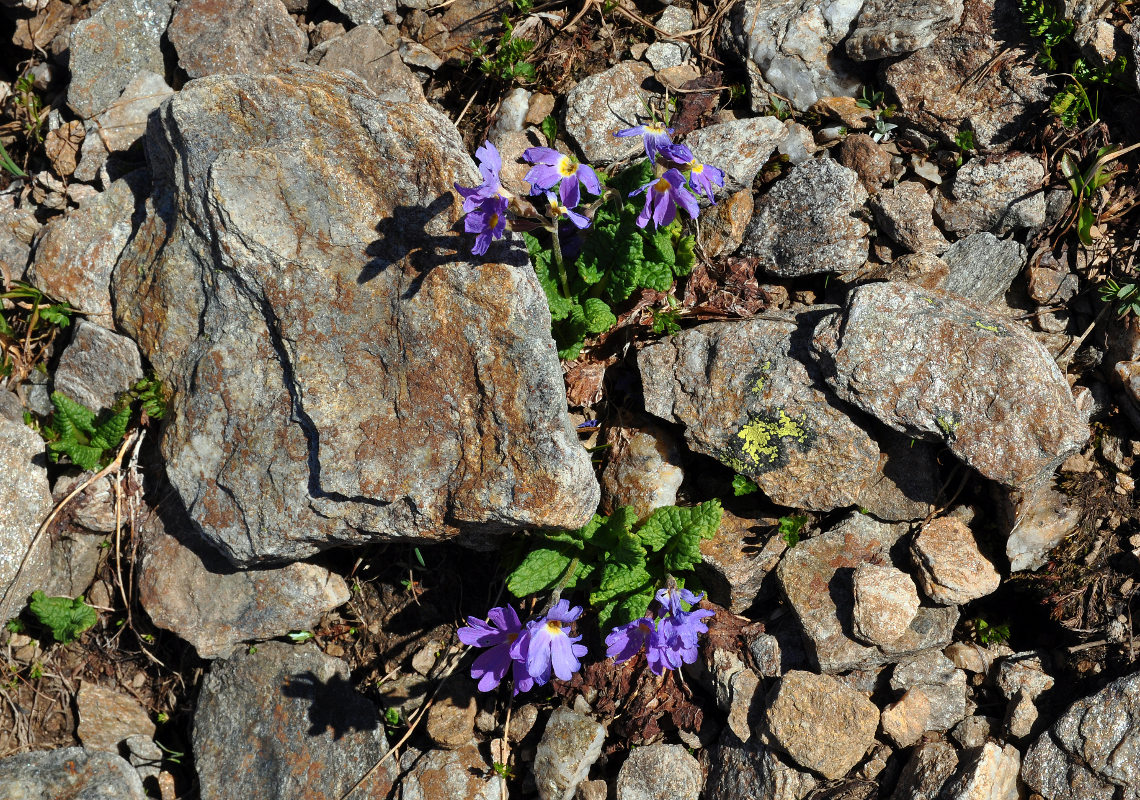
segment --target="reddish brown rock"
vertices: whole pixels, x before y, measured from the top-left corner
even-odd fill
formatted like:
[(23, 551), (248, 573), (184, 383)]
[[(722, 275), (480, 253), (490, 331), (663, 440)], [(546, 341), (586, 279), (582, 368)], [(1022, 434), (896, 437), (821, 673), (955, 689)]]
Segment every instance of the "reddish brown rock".
[(853, 134), (844, 138), (837, 151), (836, 160), (843, 166), (856, 172), (863, 186), (872, 195), (891, 179), (891, 157), (871, 136), (864, 134)]
[(912, 543), (911, 548), (917, 570), (918, 580), (926, 596), (940, 604), (961, 604), (988, 595), (998, 588), (1000, 577), (992, 563), (981, 554), (971, 531), (965, 523), (955, 517), (944, 517), (934, 520), (923, 527)]

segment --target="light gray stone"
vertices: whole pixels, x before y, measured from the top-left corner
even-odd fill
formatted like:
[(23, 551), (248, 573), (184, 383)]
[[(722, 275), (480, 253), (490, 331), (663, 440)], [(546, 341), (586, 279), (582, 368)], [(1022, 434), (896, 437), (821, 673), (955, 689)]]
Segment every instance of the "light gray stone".
[(923, 184), (915, 181), (905, 181), (892, 188), (884, 189), (870, 199), (870, 205), (880, 226), (889, 237), (911, 252), (939, 254), (946, 250), (950, 245), (933, 221), (933, 211), (934, 201)]
[(402, 58), (399, 49), (388, 42), (375, 26), (363, 23), (343, 35), (322, 43), (309, 52), (305, 63), (319, 65), (322, 69), (350, 71), (362, 79), (380, 99), (409, 102), (424, 102), (422, 85)]
[(963, 9), (962, 0), (936, 0), (930, 3), (923, 0), (867, 0), (863, 4), (851, 33), (846, 39), (845, 46), (847, 54), (856, 61), (870, 61), (902, 55), (919, 50), (931, 44), (941, 34), (959, 23)]
[(725, 178), (724, 192), (732, 193), (751, 188), (756, 176), (786, 135), (786, 128), (775, 116), (761, 116), (729, 121), (712, 125), (697, 130), (686, 136), (685, 143), (700, 162), (718, 167), (724, 172)]
[(745, 665), (736, 652), (719, 647), (707, 647), (702, 649), (698, 660), (692, 670), (697, 680), (714, 698), (720, 711), (727, 717), (727, 729), (742, 742), (749, 742), (753, 726), (757, 721), (756, 716), (762, 705), (762, 693), (758, 695), (760, 685), (757, 675)]
[(645, 519), (657, 508), (676, 504), (678, 490), (684, 478), (681, 466), (681, 451), (673, 434), (658, 425), (644, 423), (639, 425), (609, 425), (606, 430), (606, 442), (609, 446), (607, 462), (601, 480), (603, 513), (610, 514), (619, 506), (633, 506), (639, 520)]
[(15, 208), (15, 196), (8, 195), (0, 197), (0, 272), (12, 280), (19, 280), (23, 278), (29, 262), (32, 242), (41, 226), (32, 210), (25, 208)]
[(959, 168), (945, 196), (939, 195), (935, 202), (935, 213), (944, 230), (963, 236), (982, 231), (990, 231), (1000, 235), (1019, 228), (1037, 228), (1044, 225), (1046, 209), (1044, 187), (1045, 169), (1038, 158), (1025, 152), (989, 158), (974, 157)]
[(730, 731), (725, 731), (713, 752), (708, 779), (704, 789), (707, 800), (742, 800), (746, 798), (763, 798), (767, 800), (803, 800), (819, 783), (810, 772), (800, 770), (789, 764), (775, 752), (757, 741), (743, 742)]
[(853, 631), (858, 638), (871, 644), (888, 644), (896, 640), (908, 630), (920, 607), (920, 602), (915, 584), (909, 575), (893, 567), (864, 563), (856, 567), (853, 576), (854, 603), (852, 613)]
[(967, 716), (956, 725), (950, 733), (951, 738), (964, 750), (979, 748), (998, 731), (997, 720), (991, 717), (977, 716)]
[(402, 800), (443, 800), (447, 798), (469, 798), (473, 800), (500, 800), (502, 781), (492, 770), (492, 766), (475, 745), (469, 744), (454, 750), (431, 750), (424, 752), (409, 747), (400, 758), (401, 772), (399, 778), (398, 797)]
[(973, 533), (963, 521), (954, 517), (942, 517), (925, 524), (911, 543), (911, 551), (919, 584), (928, 598), (941, 605), (960, 605), (993, 593), (1000, 584), (1000, 577), (993, 565), (979, 550)]
[(913, 436), (944, 441), (953, 453), (987, 477), (1010, 486), (1037, 485), (1084, 443), (1089, 434), (1085, 418), (1074, 402), (1070, 388), (1050, 354), (1020, 325), (982, 307), (941, 292), (886, 281), (857, 287), (849, 296), (846, 312), (824, 320), (816, 330), (814, 345), (828, 384), (842, 397), (897, 430)]
[(854, 171), (841, 166), (830, 158), (824, 157), (807, 161), (795, 167), (760, 199), (737, 255), (755, 259), (758, 271), (783, 277), (794, 277), (825, 272), (846, 272), (857, 269), (865, 263), (869, 245), (869, 225), (857, 216), (868, 196)]
[(370, 24), (379, 28), (385, 24), (387, 15), (395, 14), (396, 8), (396, 0), (328, 0), (356, 25)]
[(1017, 780), (1021, 762), (1019, 751), (1012, 745), (1001, 746), (987, 741), (977, 752), (968, 753), (957, 773), (942, 789), (941, 797), (945, 800), (1019, 800)]
[(302, 60), (308, 49), (308, 39), (289, 15), (281, 0), (179, 0), (171, 19), (167, 34), (178, 55), (179, 64), (191, 78), (224, 73), (271, 73), (285, 64)]
[(437, 540), (456, 537), (486, 547), (496, 535), (528, 527), (575, 528), (596, 511), (598, 490), (589, 459), (567, 417), (562, 373), (550, 334), (547, 302), (518, 239), (497, 243), (488, 259), (473, 265), (462, 254), (471, 244), (453, 230), (462, 213), (452, 186), (479, 182), (453, 125), (425, 104), (379, 102), (358, 78), (297, 65), (273, 76), (212, 76), (192, 82), (160, 109), (147, 134), (155, 183), (146, 213), (115, 271), (116, 318), (173, 390), (161, 444), (168, 476), (201, 533), (236, 565), (297, 560), (332, 546), (405, 537)]
[(94, 128), (84, 139), (85, 153), (88, 138), (94, 137), (100, 147), (109, 152), (128, 151), (145, 134), (147, 118), (173, 92), (160, 74), (144, 70), (138, 73), (123, 90), (122, 94), (91, 122)]
[(54, 376), (55, 389), (97, 412), (111, 408), (119, 394), (127, 391), (144, 376), (138, 348), (131, 340), (81, 318), (76, 324), (72, 340), (64, 350)]
[(600, 166), (643, 152), (642, 137), (618, 138), (613, 135), (618, 131), (648, 122), (644, 117), (645, 109), (643, 102), (647, 94), (647, 86), (652, 76), (652, 70), (648, 65), (633, 61), (622, 62), (607, 70), (590, 76), (578, 83), (567, 95), (564, 120), (565, 133), (575, 143), (587, 162)]
[(921, 690), (929, 703), (929, 713), (924, 731), (944, 731), (951, 728), (963, 719), (966, 713), (967, 681), (965, 671), (955, 668), (952, 662), (939, 651), (932, 650), (922, 654), (912, 661), (898, 664), (892, 672), (890, 687), (897, 692), (907, 692), (917, 689)]
[(1071, 496), (1057, 490), (1053, 482), (1048, 482), (1030, 491), (1011, 491), (1009, 499), (1009, 516), (1013, 522), (1006, 541), (1006, 555), (1009, 560), (1011, 572), (1040, 569), (1045, 564), (1049, 551), (1064, 541), (1078, 526), (1081, 516), (1081, 507)]
[(127, 737), (139, 735), (153, 738), (156, 728), (147, 711), (133, 698), (121, 692), (83, 680), (77, 693), (76, 704), (79, 720), (77, 735), (84, 746), (90, 750), (98, 750), (118, 754), (120, 745)]
[(68, 105), (80, 118), (88, 119), (96, 117), (118, 99), (126, 87), (143, 71), (162, 74), (165, 70), (160, 44), (175, 5), (174, 0), (108, 0), (88, 19), (76, 24), (71, 31), (69, 53), (70, 82), (68, 86)]
[(990, 303), (1004, 297), (1011, 284), (1027, 263), (1028, 253), (1022, 244), (1012, 239), (999, 239), (990, 232), (979, 232), (958, 240), (942, 253), (941, 257), (950, 272), (938, 287), (955, 294), (980, 303)]
[(600, 756), (605, 738), (605, 728), (589, 716), (584, 715), (560, 706), (551, 713), (536, 751), (533, 767), (536, 786), (541, 800), (571, 800), (578, 786), (588, 777), (590, 768)]
[(71, 800), (146, 800), (146, 794), (138, 774), (130, 763), (115, 754), (90, 750), (81, 746), (15, 755), (0, 761), (0, 797), (4, 800), (39, 800), (43, 798), (67, 798)]
[(45, 446), (39, 435), (21, 421), (14, 421), (0, 415), (0, 507), (6, 511), (0, 518), (0, 620), (7, 621), (23, 609), (31, 593), (42, 588), (50, 573), (50, 536), (35, 537), (35, 532), (53, 508), (47, 477)]
[[(193, 751), (202, 800), (228, 800), (235, 797), (271, 797), (281, 800), (299, 800), (312, 797), (339, 797), (357, 784), (388, 749), (382, 721), (376, 707), (352, 688), (347, 663), (324, 655), (311, 642), (300, 646), (268, 641), (227, 660), (215, 662), (203, 679), (193, 723)], [(390, 758), (355, 790), (363, 796), (387, 796), (398, 768)]]
[(697, 800), (703, 784), (703, 775), (699, 762), (681, 745), (654, 744), (633, 749), (619, 771), (616, 787), (616, 800)]

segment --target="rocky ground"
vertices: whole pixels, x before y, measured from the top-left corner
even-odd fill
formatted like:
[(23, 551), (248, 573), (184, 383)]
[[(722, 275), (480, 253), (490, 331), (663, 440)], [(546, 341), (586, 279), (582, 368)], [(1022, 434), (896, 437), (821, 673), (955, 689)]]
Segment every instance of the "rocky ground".
[[(1133, 295), (1140, 224), (1140, 27), (1129, 3), (914, 0), (536, 3), (527, 0), (0, 0), (0, 267), (4, 283), (0, 414), (0, 684), (0, 798), (459, 798), (793, 800), (1137, 800), (1140, 796), (1140, 652), (1132, 615), (1140, 574), (1133, 467), (1140, 452), (1140, 297)], [(453, 185), (479, 182), (471, 152), (489, 138), (504, 155), (503, 185), (524, 192), (522, 150), (549, 143), (607, 170), (625, 164), (639, 145), (612, 132), (645, 121), (647, 107), (670, 114), (675, 137), (725, 172), (725, 186), (697, 224), (696, 267), (666, 292), (643, 288), (617, 309), (618, 322), (569, 361), (557, 360), (546, 297), (517, 235), (473, 260)], [(696, 664), (656, 677), (641, 658), (614, 665), (589, 614), (577, 624), (590, 653), (580, 674), (519, 695), (477, 692), (456, 626), (510, 600), (503, 581), (536, 530), (578, 529), (599, 509), (690, 506), (719, 497), (726, 512), (691, 581), (713, 615)], [(67, 599), (56, 627), (37, 611), (35, 594)], [(100, 416), (59, 405), (61, 392)]]

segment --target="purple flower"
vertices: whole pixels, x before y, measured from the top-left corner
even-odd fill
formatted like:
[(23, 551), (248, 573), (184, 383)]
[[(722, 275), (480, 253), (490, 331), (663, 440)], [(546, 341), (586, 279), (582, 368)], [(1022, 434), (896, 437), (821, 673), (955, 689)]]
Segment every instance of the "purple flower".
[[(577, 199), (580, 192), (579, 184), (583, 185), (591, 194), (598, 195), (602, 193), (600, 182), (592, 168), (550, 148), (533, 147), (524, 151), (523, 158), (534, 166), (527, 173), (525, 180), (532, 184), (532, 194), (551, 189), (561, 182), (563, 186), (572, 185)], [(576, 198), (570, 205), (578, 205)]]
[(455, 188), (464, 199), (463, 208), (464, 213), (470, 213), (483, 204), (486, 200), (498, 197), (511, 198), (512, 194), (502, 187), (499, 176), (502, 164), (500, 155), (494, 145), (487, 140), (482, 147), (476, 150), (476, 156), (480, 173), (483, 178), (483, 183), (475, 187), (464, 187), (455, 182)]
[(557, 220), (565, 216), (577, 229), (583, 229), (589, 226), (590, 222), (589, 218), (573, 210), (579, 201), (577, 186), (564, 182), (559, 190), (560, 197), (556, 197), (553, 193), (548, 191), (546, 195), (553, 218)]
[(622, 626), (615, 627), (605, 640), (607, 647), (606, 656), (614, 659), (616, 663), (623, 663), (639, 653), (656, 633), (655, 620), (648, 615), (634, 620)]
[(496, 194), (483, 199), (478, 207), (468, 213), (464, 221), (465, 232), (477, 234), (472, 250), (474, 255), (482, 255), (486, 253), (492, 240), (502, 238), (505, 230), (508, 202), (506, 198)]
[(532, 687), (533, 681), (525, 670), (525, 666), (512, 658), (509, 651), (524, 633), (524, 628), (513, 608), (509, 606), (491, 608), (487, 615), (490, 623), (468, 616), (468, 626), (458, 629), (457, 635), (461, 642), (470, 646), (492, 648), (475, 659), (471, 669), (471, 677), (478, 680), (478, 690), (489, 691), (501, 682), (509, 668), (513, 666), (512, 673), (515, 695)]
[(678, 169), (674, 168), (669, 170), (662, 176), (651, 181), (628, 195), (632, 196), (644, 192), (646, 196), (645, 204), (635, 223), (644, 229), (651, 218), (656, 226), (667, 226), (675, 219), (678, 205), (694, 218), (699, 214), (699, 207), (695, 198), (685, 187), (685, 178)]
[(682, 144), (672, 144), (662, 150), (662, 154), (670, 161), (676, 164), (683, 172), (687, 173), (689, 186), (693, 189), (696, 194), (705, 194), (711, 203), (715, 204), (714, 187), (724, 187), (724, 173), (718, 168), (698, 161), (689, 148)]
[(623, 130), (613, 134), (618, 137), (630, 137), (640, 135), (644, 137), (644, 143), (647, 155), (651, 160), (655, 159), (658, 152), (672, 143), (669, 136), (675, 129), (666, 129), (662, 123), (653, 122)]
[(547, 615), (528, 624), (527, 635), (515, 641), (510, 650), (510, 656), (517, 661), (524, 661), (527, 674), (539, 685), (543, 685), (549, 681), (552, 673), (562, 680), (569, 680), (581, 666), (579, 658), (587, 654), (587, 647), (576, 643), (583, 637), (570, 637), (563, 626), (576, 620), (582, 613), (582, 607), (570, 608), (568, 600), (563, 599), (558, 601)]
[(616, 663), (623, 663), (638, 654), (644, 646), (648, 665), (653, 674), (661, 675), (665, 669), (678, 669), (684, 664), (694, 663), (698, 657), (698, 636), (708, 630), (702, 619), (714, 615), (713, 611), (704, 609), (684, 610), (681, 602), (692, 605), (700, 601), (703, 596), (675, 588), (658, 590), (656, 597), (657, 607), (654, 616), (646, 616), (614, 629), (606, 638), (607, 656), (614, 658)]

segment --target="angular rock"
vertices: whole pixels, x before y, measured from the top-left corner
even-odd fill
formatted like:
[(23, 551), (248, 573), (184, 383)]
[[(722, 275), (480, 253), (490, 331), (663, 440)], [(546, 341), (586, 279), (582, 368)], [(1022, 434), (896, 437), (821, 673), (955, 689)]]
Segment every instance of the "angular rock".
[(386, 23), (385, 15), (390, 15), (396, 12), (396, 0), (330, 0), (331, 4), (337, 8), (357, 26), (368, 24), (379, 28)]
[(749, 742), (762, 697), (762, 692), (758, 696), (759, 680), (755, 672), (748, 668), (737, 653), (727, 649), (716, 647), (703, 648), (693, 671), (697, 680), (714, 698), (720, 711), (727, 716), (727, 729), (742, 742)]
[(601, 166), (644, 151), (641, 137), (618, 138), (613, 135), (621, 130), (644, 122), (645, 111), (643, 102), (652, 74), (652, 68), (640, 62), (626, 60), (603, 72), (592, 75), (579, 82), (567, 95), (564, 119), (565, 133), (576, 145), (588, 162)]
[[(38, 11), (33, 18), (17, 17), (11, 35), (12, 44), (19, 48), (27, 50), (46, 50), (54, 38), (64, 32), (72, 21), (77, 9), (70, 4), (57, 0), (33, 0), (26, 7)], [(10, 6), (21, 4), (12, 2), (4, 2), (0, 4)]]
[(940, 254), (950, 246), (933, 221), (934, 200), (920, 182), (905, 181), (892, 188), (883, 190), (871, 198), (870, 205), (880, 226), (889, 237), (911, 252)]
[(960, 605), (985, 596), (997, 590), (1000, 583), (1000, 576), (992, 564), (979, 550), (972, 531), (962, 520), (954, 517), (944, 517), (933, 520), (924, 526), (912, 542), (911, 549), (919, 583), (925, 595), (933, 601), (943, 605)]
[(892, 178), (891, 157), (870, 135), (856, 133), (846, 136), (837, 149), (836, 160), (840, 165), (854, 171), (859, 176), (860, 182), (868, 193), (875, 194)]
[(191, 78), (224, 73), (263, 73), (272, 72), (283, 65), (305, 59), (309, 41), (289, 15), (281, 0), (179, 0), (170, 22), (168, 36), (178, 55), (179, 64)]
[(950, 735), (959, 745), (962, 749), (980, 748), (997, 730), (997, 720), (991, 717), (975, 716), (968, 716), (952, 729)]
[(760, 200), (737, 255), (754, 258), (759, 271), (783, 277), (794, 277), (825, 272), (845, 272), (857, 269), (866, 263), (869, 227), (857, 214), (868, 197), (856, 173), (825, 157), (804, 162), (779, 181)]
[(463, 535), (471, 544), (520, 527), (580, 527), (597, 508), (598, 491), (589, 460), (565, 413), (563, 377), (550, 336), (547, 302), (519, 242), (497, 243), (489, 261), (472, 264), (457, 254), (471, 244), (451, 231), (461, 214), (452, 186), (479, 182), (452, 124), (426, 105), (378, 101), (353, 77), (299, 65), (275, 76), (213, 76), (190, 83), (158, 112), (147, 136), (156, 185), (143, 222), (115, 271), (117, 320), (173, 389), (162, 445), (168, 476), (202, 533), (235, 564), (295, 560), (336, 545), (407, 536), (435, 540)]
[(343, 577), (315, 565), (298, 562), (275, 569), (236, 570), (201, 542), (194, 533), (182, 532), (182, 541), (166, 532), (156, 518), (146, 523), (138, 576), (140, 602), (154, 624), (189, 641), (202, 659), (226, 657), (242, 642), (262, 640), (313, 627), (323, 614), (349, 601), (350, 594)]
[[(918, 516), (932, 497), (915, 487), (881, 487), (884, 457), (871, 433), (818, 388), (818, 380), (802, 346), (805, 327), (821, 313), (815, 310), (798, 319), (790, 316), (780, 319), (770, 317), (699, 326), (643, 349), (638, 355), (647, 412), (685, 426), (686, 441), (692, 450), (711, 456), (756, 481), (764, 492), (779, 505), (824, 510), (858, 504), (867, 506), (873, 513), (888, 512), (894, 501), (907, 508), (906, 517)], [(900, 452), (899, 465), (909, 456)]]
[[(478, 710), (474, 684), (469, 681), (453, 680), (448, 692), (438, 698), (428, 711), (424, 726), (424, 731), (434, 744), (443, 749), (454, 750), (474, 744), (474, 722)], [(512, 735), (515, 721), (512, 717)]]
[(1048, 482), (1030, 492), (1011, 492), (1010, 498), (1012, 526), (1006, 541), (1006, 555), (1009, 560), (1011, 573), (1026, 570), (1036, 570), (1045, 564), (1048, 553), (1067, 538), (1079, 525), (1082, 512), (1079, 503), (1065, 493), (1058, 491), (1053, 482)]
[(146, 800), (147, 796), (138, 774), (130, 763), (115, 754), (90, 750), (79, 746), (53, 750), (21, 754), (0, 760), (0, 790), (6, 800), (39, 800), (43, 798), (65, 798), (77, 800)]
[(846, 40), (845, 46), (848, 56), (857, 61), (870, 61), (902, 55), (927, 47), (941, 34), (959, 23), (963, 9), (962, 0), (936, 0), (930, 3), (919, 0), (867, 0), (860, 10), (853, 30)]
[(909, 575), (893, 567), (864, 563), (856, 567), (853, 576), (854, 602), (852, 613), (853, 631), (856, 637), (870, 644), (889, 644), (895, 641), (908, 630), (919, 610), (920, 602), (914, 582)]
[(34, 212), (26, 208), (18, 208), (14, 207), (15, 197), (0, 197), (0, 268), (13, 280), (22, 279), (28, 264), (32, 243), (41, 226), (35, 216)]
[[(311, 643), (299, 646), (267, 641), (251, 653), (243, 651), (228, 660), (215, 662), (203, 680), (193, 724), (193, 749), (202, 800), (223, 800), (236, 797), (273, 797), (279, 800), (299, 800), (312, 797), (339, 797), (362, 779), (388, 749), (381, 719), (373, 703), (352, 689), (347, 663), (324, 655)], [(389, 759), (355, 790), (363, 796), (386, 796), (391, 789), (397, 766)]]
[(593, 719), (564, 707), (559, 707), (552, 712), (536, 751), (533, 767), (536, 786), (541, 800), (571, 800), (579, 784), (587, 778), (591, 767), (600, 756), (605, 738), (605, 728)]
[(987, 741), (978, 752), (968, 754), (958, 772), (943, 788), (940, 797), (946, 800), (1017, 800), (1019, 796), (1017, 780), (1021, 762), (1019, 751), (1012, 745), (1001, 746)]
[(1054, 678), (1046, 673), (1042, 662), (1043, 654), (1031, 652), (1013, 654), (1003, 658), (999, 665), (995, 682), (1006, 698), (1012, 700), (1019, 692), (1031, 698), (1035, 698), (1055, 685)]
[(917, 687), (908, 691), (898, 700), (883, 707), (880, 723), (883, 732), (898, 748), (905, 748), (914, 744), (925, 732), (931, 728), (932, 702), (924, 687)]
[(475, 745), (469, 744), (455, 750), (432, 750), (423, 752), (411, 747), (400, 757), (399, 797), (403, 800), (450, 800), (454, 798), (469, 798), (473, 800), (496, 800), (501, 797), (501, 780), (492, 772), (492, 766)]
[(1022, 244), (1012, 239), (1000, 240), (990, 232), (980, 232), (968, 236), (955, 242), (940, 256), (950, 271), (936, 287), (979, 303), (991, 303), (1004, 297), (1013, 281), (1025, 266), (1028, 256), (1026, 249)]
[(364, 23), (345, 34), (323, 43), (312, 50), (305, 59), (308, 64), (319, 65), (322, 69), (351, 71), (362, 79), (377, 96), (386, 100), (409, 102), (424, 102), (422, 85), (401, 58), (399, 50), (388, 42), (374, 26)]
[(863, 0), (844, 0), (826, 5), (810, 0), (780, 0), (771, 4), (756, 0), (740, 0), (730, 10), (722, 26), (722, 46), (748, 69), (753, 111), (761, 111), (769, 105), (769, 92), (786, 98), (797, 111), (805, 111), (820, 98), (834, 96), (856, 96), (861, 82), (856, 68), (838, 45), (848, 34)]
[(699, 763), (682, 745), (654, 744), (634, 749), (622, 766), (617, 778), (616, 791), (617, 800), (697, 800), (702, 788), (704, 776)]
[[(691, 52), (690, 46), (682, 40), (671, 40), (659, 35), (659, 39), (647, 48), (644, 57), (656, 71), (682, 65), (688, 58)], [(694, 28), (692, 13), (688, 9), (669, 5), (653, 25), (664, 34), (677, 34)]]
[[(842, 778), (862, 758), (873, 743), (879, 720), (879, 711), (866, 697), (828, 676), (799, 671), (785, 673), (769, 694), (765, 718), (766, 731), (772, 744), (786, 753), (800, 765), (830, 779)], [(820, 736), (820, 731), (827, 731), (827, 736)]]
[(72, 120), (53, 130), (49, 131), (44, 140), (44, 150), (49, 159), (56, 174), (62, 177), (67, 177), (74, 173), (82, 144), (85, 136), (84, 124), (78, 120)]
[(1051, 728), (1041, 735), (1026, 753), (1021, 773), (1022, 780), (1047, 800), (1106, 800), (1119, 797), (1121, 788), (1126, 799), (1140, 784), (1140, 671), (1113, 682), (1100, 691), (1073, 704)]
[(86, 593), (94, 579), (104, 550), (103, 545), (105, 537), (99, 534), (84, 533), (67, 525), (51, 543), (50, 572), (45, 584), (39, 587), (49, 596), (77, 597)]
[(725, 175), (725, 192), (735, 192), (745, 189), (750, 189), (756, 176), (786, 135), (786, 129), (776, 117), (762, 116), (720, 123), (699, 129), (686, 136), (685, 143), (700, 162), (720, 167)]
[[(90, 531), (109, 534), (115, 530), (116, 522), (112, 479), (108, 477), (88, 485), (80, 494), (69, 501), (66, 510), (70, 521)], [(52, 487), (53, 502), (59, 503), (79, 485), (91, 477), (91, 473), (83, 473), (75, 476), (62, 475)]]
[(891, 690), (907, 692), (921, 690), (929, 704), (926, 730), (944, 731), (951, 728), (964, 718), (966, 713), (967, 679), (964, 671), (956, 668), (952, 662), (938, 650), (929, 650), (910, 662), (898, 664), (893, 670), (890, 682)]
[(76, 325), (72, 340), (64, 350), (55, 373), (55, 389), (97, 412), (110, 408), (114, 405), (117, 395), (128, 390), (144, 376), (138, 348), (131, 340), (81, 318)]
[(52, 221), (44, 227), (37, 241), (34, 259), (28, 275), (29, 280), (48, 295), (68, 302), (76, 309), (85, 312), (87, 320), (106, 328), (113, 328), (111, 299), (109, 290), (110, 276), (116, 262), (130, 238), (132, 231), (131, 220), (149, 185), (145, 170), (138, 170), (112, 183), (108, 190), (82, 207)]
[(0, 619), (7, 621), (23, 609), (31, 593), (40, 589), (48, 579), (50, 563), (50, 536), (35, 537), (38, 528), (53, 508), (48, 484), (44, 443), (38, 434), (22, 422), (0, 415), (0, 506), (5, 512), (0, 518)]
[(738, 191), (723, 199), (714, 207), (703, 212), (701, 226), (701, 245), (710, 258), (716, 258), (726, 255), (737, 249), (742, 241), (754, 211), (754, 199), (751, 188)]
[(84, 120), (96, 117), (118, 99), (124, 90), (142, 71), (163, 74), (165, 70), (160, 44), (175, 5), (174, 0), (108, 0), (90, 18), (76, 24), (70, 33), (69, 66), (71, 74), (67, 99), (69, 107)]
[(964, 236), (981, 231), (990, 231), (1000, 235), (1017, 228), (1037, 228), (1045, 224), (1044, 167), (1039, 159), (1030, 154), (1020, 153), (988, 158), (972, 158), (957, 170), (946, 196), (939, 196), (935, 203), (935, 213), (943, 229)]
[(988, 478), (1010, 486), (1036, 485), (1088, 439), (1088, 428), (1066, 380), (1047, 351), (1019, 325), (974, 304), (958, 300), (949, 294), (898, 283), (877, 283), (857, 287), (849, 297), (846, 313), (824, 321), (817, 329), (814, 342), (827, 382), (842, 397), (893, 428), (916, 437), (943, 440), (954, 454)]
[(174, 93), (160, 74), (144, 70), (138, 73), (127, 85), (120, 96), (93, 120), (96, 127), (94, 135), (98, 140), (101, 147), (110, 152), (128, 151), (145, 133), (148, 115)]
[(711, 601), (727, 608), (734, 613), (741, 614), (759, 599), (765, 579), (776, 567), (787, 546), (784, 540), (769, 526), (760, 527), (759, 521), (739, 517), (725, 510), (716, 536), (700, 542), (702, 561), (695, 568)]
[(935, 741), (922, 744), (916, 748), (900, 774), (895, 790), (891, 796), (891, 800), (937, 800), (942, 787), (951, 777), (957, 768), (958, 756), (954, 746), (944, 741)]
[(707, 800), (741, 800), (745, 798), (764, 798), (768, 800), (803, 800), (819, 783), (815, 777), (788, 764), (772, 750), (754, 740), (747, 743), (743, 742), (730, 731), (725, 731), (714, 751), (704, 792)]
[(636, 426), (613, 425), (607, 428), (608, 460), (601, 479), (603, 513), (610, 514), (619, 506), (633, 506), (639, 519), (645, 519), (658, 507), (675, 505), (678, 491), (684, 478), (679, 447), (673, 436), (660, 426), (646, 423)]
[(1022, 739), (1030, 734), (1039, 716), (1034, 700), (1025, 691), (1018, 691), (1008, 704), (1004, 724), (1008, 739)]
[(130, 736), (138, 735), (153, 737), (156, 729), (146, 710), (132, 698), (114, 690), (85, 681), (80, 686), (76, 701), (79, 720), (77, 735), (87, 749), (114, 753), (118, 754), (120, 743)]
[[(1024, 129), (1038, 124), (1048, 105), (1050, 91), (1046, 75), (1034, 65), (1032, 47), (1026, 37), (1017, 4), (1008, 0), (964, 0), (962, 18), (959, 25), (940, 36), (934, 43), (887, 67), (883, 73), (886, 86), (899, 100), (899, 115), (909, 123), (949, 144), (962, 129), (973, 130), (976, 145), (983, 150), (1004, 148)], [(1008, 42), (1025, 42), (1013, 48), (1013, 56), (995, 64), (990, 59)]]
[(817, 668), (828, 674), (900, 661), (906, 656), (949, 644), (958, 616), (956, 608), (921, 608), (906, 633), (886, 646), (870, 647), (854, 639), (852, 624), (853, 603), (852, 572), (863, 562), (889, 560), (889, 550), (905, 531), (905, 526), (880, 523), (866, 515), (854, 513), (832, 530), (800, 542), (786, 553), (777, 570), (781, 588), (802, 628), (810, 659)]

